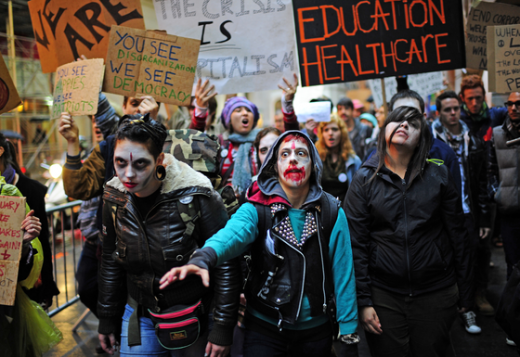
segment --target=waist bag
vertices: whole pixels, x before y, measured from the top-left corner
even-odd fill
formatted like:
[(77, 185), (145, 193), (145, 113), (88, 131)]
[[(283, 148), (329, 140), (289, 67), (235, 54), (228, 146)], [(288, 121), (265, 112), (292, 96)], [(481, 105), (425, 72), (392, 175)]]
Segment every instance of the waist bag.
[(159, 342), (165, 349), (172, 350), (184, 349), (194, 344), (198, 339), (201, 333), (204, 329), (206, 320), (203, 316), (203, 307), (200, 299), (195, 305), (176, 305), (169, 308), (160, 313), (155, 313), (148, 310), (149, 315), (155, 326), (155, 330), (156, 336)]

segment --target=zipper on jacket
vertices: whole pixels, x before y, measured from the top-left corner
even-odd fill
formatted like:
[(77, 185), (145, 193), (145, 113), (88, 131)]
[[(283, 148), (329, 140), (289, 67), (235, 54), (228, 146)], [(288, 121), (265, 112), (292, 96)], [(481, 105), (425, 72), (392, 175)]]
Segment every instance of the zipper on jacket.
[(408, 227), (407, 216), (406, 195), (406, 183), (405, 179), (402, 179), (402, 184), (404, 189), (403, 192), (403, 204), (404, 208), (405, 228), (405, 242), (406, 252), (407, 266), (408, 274), (410, 289), (410, 296), (413, 296), (412, 291), (411, 271), (410, 268), (409, 246), (408, 241)]
[[(324, 300), (323, 301), (323, 313), (326, 314), (327, 304), (326, 291), (325, 286), (326, 282), (325, 271), (324, 260), (323, 251), (320, 233), (320, 227), (318, 226), (317, 232), (317, 236), (320, 250), (321, 260), (322, 271), (323, 281), (322, 287)], [(321, 221), (319, 221), (316, 212), (315, 213), (315, 218), (316, 222), (320, 222), (320, 226), (321, 225)]]

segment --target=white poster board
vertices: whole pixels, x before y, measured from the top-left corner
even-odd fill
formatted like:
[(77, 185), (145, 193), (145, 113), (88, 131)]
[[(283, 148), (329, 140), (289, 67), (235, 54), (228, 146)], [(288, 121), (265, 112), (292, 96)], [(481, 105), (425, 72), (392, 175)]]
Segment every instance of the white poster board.
[(154, 0), (154, 4), (159, 28), (171, 34), (200, 40), (201, 44), (195, 78), (209, 79), (219, 94), (227, 94), (277, 89), (277, 84), (283, 84), (282, 77), (292, 79), (292, 73), (298, 70), (297, 55), (295, 47), (292, 2), (288, 0), (265, 1), (253, 0), (230, 1), (226, 0)]
[[(443, 83), (443, 72), (431, 72), (429, 73), (416, 74), (407, 76), (407, 82), (410, 89), (419, 93), (424, 98), (441, 90), (445, 89), (445, 85)], [(369, 87), (371, 90), (375, 105), (379, 108), (383, 103), (382, 92), (380, 79), (368, 80)], [(385, 79), (386, 98), (389, 103), (393, 95), (397, 93), (397, 82), (395, 77), (389, 77)]]
[(331, 105), (329, 101), (324, 101), (322, 102), (317, 102), (307, 103), (299, 105), (295, 108), (295, 112), (298, 121), (303, 123), (310, 119), (312, 119), (317, 122), (329, 122), (331, 114)]

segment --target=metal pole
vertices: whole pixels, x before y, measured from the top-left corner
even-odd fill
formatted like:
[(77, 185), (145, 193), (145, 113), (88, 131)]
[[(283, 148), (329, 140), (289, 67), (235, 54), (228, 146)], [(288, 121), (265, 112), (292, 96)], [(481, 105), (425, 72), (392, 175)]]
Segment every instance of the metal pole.
[(384, 77), (380, 79), (381, 83), (381, 85), (383, 104), (385, 120), (388, 116), (388, 109), (386, 95), (386, 90)]

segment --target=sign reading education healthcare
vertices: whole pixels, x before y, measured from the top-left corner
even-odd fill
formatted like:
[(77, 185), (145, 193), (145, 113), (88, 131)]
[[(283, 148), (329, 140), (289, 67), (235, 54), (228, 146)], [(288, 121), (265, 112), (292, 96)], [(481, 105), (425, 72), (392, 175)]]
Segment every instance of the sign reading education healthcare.
[(488, 75), (489, 89), (490, 92), (501, 93), (507, 93), (520, 91), (520, 25), (508, 25), (504, 26), (487, 26), (487, 33)]
[(61, 112), (69, 112), (72, 116), (96, 114), (101, 86), (104, 72), (103, 59), (91, 59), (73, 62), (59, 67), (56, 72), (52, 113), (51, 118), (59, 118)]
[(445, 70), (465, 67), (465, 52), (462, 7), (460, 1), (446, 0), (418, 0), (408, 1), (386, 0), (326, 0), (318, 3), (314, 0), (298, 0), (293, 3), (302, 86), (354, 81), (392, 76)]
[(110, 34), (109, 51), (107, 56), (106, 69), (103, 88), (107, 92), (136, 97), (144, 95), (152, 95), (159, 102), (185, 106), (190, 104), (191, 92), (195, 74), (200, 41), (183, 37), (168, 35), (161, 31), (142, 30), (117, 26), (113, 26)]
[(32, 0), (28, 2), (35, 37), (43, 73), (55, 72), (58, 66), (75, 61), (80, 55), (84, 55), (88, 58), (105, 58), (108, 50), (108, 35), (112, 25), (122, 25), (135, 28), (145, 29), (140, 0)]
[(7, 112), (17, 107), (21, 102), (21, 101), (16, 88), (1, 54), (0, 55), (0, 114)]
[(0, 196), (0, 305), (6, 305), (13, 306), (15, 301), (19, 264), (21, 257), (23, 242), (23, 234), (21, 227), (23, 221), (25, 217), (25, 207), (26, 199), (22, 197)]
[(486, 30), (487, 26), (495, 26), (513, 24), (520, 24), (520, 6), (514, 6), (506, 4), (496, 3), (479, 2), (476, 7), (472, 7), (468, 16), (466, 28), (466, 51), (467, 67), (475, 69), (483, 70), (487, 69), (486, 36)]
[(242, 0), (238, 1), (222, 0), (155, 0), (156, 17), (160, 28), (170, 33), (200, 40), (201, 44), (197, 67), (196, 78), (209, 79), (219, 94), (223, 94), (278, 89), (277, 84), (283, 84), (282, 77), (292, 78), (292, 73), (297, 71), (297, 61), (294, 37), (291, 0)]

